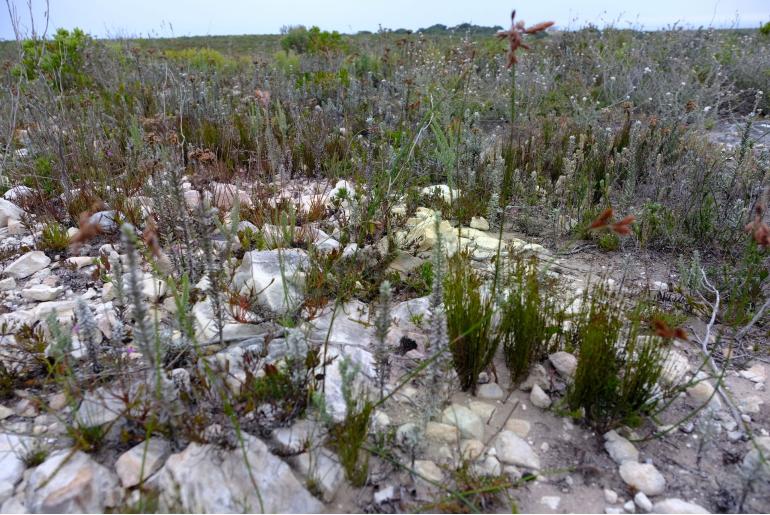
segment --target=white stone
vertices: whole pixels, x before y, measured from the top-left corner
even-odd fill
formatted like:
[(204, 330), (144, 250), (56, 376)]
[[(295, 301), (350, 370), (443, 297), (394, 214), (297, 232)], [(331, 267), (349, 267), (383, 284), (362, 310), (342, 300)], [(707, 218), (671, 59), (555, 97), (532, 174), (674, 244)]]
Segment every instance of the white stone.
[(19, 236), (23, 235), (27, 232), (27, 228), (23, 222), (19, 220), (15, 220), (9, 219), (7, 225), (7, 230), (9, 235)]
[[(15, 489), (14, 485), (8, 482), (0, 482), (0, 503), (3, 503), (13, 495)], [(7, 513), (7, 512), (0, 510), (3, 513)]]
[(6, 278), (0, 279), (0, 291), (7, 291), (15, 289), (17, 287), (15, 279), (12, 277), (8, 277)]
[(471, 220), (470, 225), (471, 228), (483, 231), (488, 231), (490, 228), (489, 222), (485, 218), (481, 217), (474, 216)]
[(634, 497), (634, 502), (639, 509), (646, 513), (650, 513), (653, 509), (653, 505), (645, 493), (639, 491)]
[(51, 301), (59, 297), (64, 290), (64, 287), (54, 287), (43, 284), (38, 284), (22, 290), (20, 295), (29, 300), (41, 302), (44, 301)]
[(119, 457), (115, 465), (116, 472), (124, 488), (130, 488), (139, 484), (144, 481), (160, 468), (170, 453), (170, 445), (167, 441), (160, 438), (150, 438), (150, 439), (135, 446), (124, 453)]
[(91, 215), (88, 221), (89, 223), (98, 227), (100, 231), (107, 233), (113, 232), (117, 230), (117, 224), (115, 220), (116, 216), (116, 211), (100, 211)]
[(24, 214), (23, 210), (11, 201), (4, 199), (0, 199), (0, 227), (6, 227), (11, 219), (12, 220), (17, 221), (21, 219)]
[(605, 488), (603, 491), (604, 497), (606, 502), (610, 504), (614, 504), (616, 503), (618, 499), (618, 495), (615, 491), (611, 489)]
[(649, 496), (660, 495), (665, 489), (666, 483), (665, 479), (659, 471), (652, 464), (640, 463), (632, 461), (626, 461), (620, 465), (619, 470), (620, 475), (624, 482)]
[(671, 350), (668, 354), (664, 363), (661, 373), (661, 379), (664, 384), (671, 385), (676, 385), (680, 383), (691, 369), (688, 359), (679, 352), (675, 350)]
[(625, 503), (624, 502), (623, 508), (626, 513), (635, 513), (635, 504), (633, 500), (630, 500)]
[(497, 457), (502, 463), (507, 464), (527, 467), (536, 470), (540, 468), (540, 461), (538, 456), (527, 442), (520, 437), (510, 431), (502, 430), (496, 438), (494, 446), (497, 452)]
[(479, 440), (483, 440), (484, 430), (484, 424), (480, 417), (468, 408), (457, 404), (452, 404), (443, 411), (442, 418), (442, 422), (455, 426), (459, 429), (464, 438), (470, 438)]
[(246, 252), (240, 266), (236, 271), (233, 280), (233, 287), (241, 293), (257, 295), (258, 301), (273, 312), (282, 314), (299, 305), (302, 300), (302, 288), (304, 284), (304, 274), (301, 270), (307, 262), (307, 256), (304, 250), (298, 249), (278, 249), (276, 250)]
[[(742, 462), (742, 470), (745, 476), (750, 478), (761, 477), (770, 481), (770, 462), (767, 460), (770, 455), (770, 436), (760, 436), (747, 443), (749, 450)], [(766, 460), (762, 461), (761, 456)]]
[(345, 472), (340, 464), (337, 456), (329, 450), (322, 448), (314, 448), (291, 459), (291, 463), (295, 466), (296, 470), (319, 487), (325, 501), (329, 502), (333, 499), (336, 493), (345, 483)]
[(425, 437), (437, 441), (444, 442), (450, 444), (456, 444), (460, 439), (460, 431), (456, 426), (432, 421), (427, 423), (425, 430)]
[(76, 271), (87, 266), (94, 264), (94, 258), (89, 256), (72, 256), (67, 259), (66, 263), (75, 267)]
[(474, 461), (480, 457), (484, 451), (485, 446), (481, 441), (473, 439), (463, 440), (460, 445), (460, 454), (462, 459), (465, 460)]
[(432, 461), (428, 460), (416, 460), (414, 464), (414, 469), (418, 478), (428, 482), (429, 483), (441, 483), (443, 479), (443, 473), (439, 467)]
[(32, 471), (26, 483), (25, 492), (26, 508), (33, 513), (103, 513), (105, 508), (118, 506), (121, 495), (116, 476), (85, 453), (79, 451), (63, 450), (53, 454), (43, 463)]
[(523, 419), (519, 419), (511, 418), (505, 424), (505, 429), (510, 431), (522, 438), (525, 438), (528, 434), (530, 430), (531, 426), (529, 422)]
[(480, 385), (477, 389), (477, 396), (482, 399), (493, 400), (501, 400), (505, 397), (505, 393), (500, 386), (496, 383), (488, 383)]
[(437, 195), (441, 197), (444, 201), (448, 203), (459, 198), (460, 193), (460, 189), (451, 189), (448, 185), (444, 184), (440, 184), (438, 185), (428, 186), (423, 188), (420, 192), (424, 195)]
[(550, 388), (550, 380), (548, 376), (548, 373), (542, 365), (538, 363), (533, 367), (528, 377), (519, 387), (523, 391), (530, 391), (534, 385), (538, 385), (543, 390)]
[(639, 456), (639, 452), (632, 443), (612, 430), (604, 435), (605, 440), (604, 447), (612, 459), (619, 465), (627, 461), (638, 461)]
[(719, 398), (715, 393), (714, 387), (706, 380), (700, 380), (698, 383), (687, 389), (687, 393), (697, 404), (702, 405), (707, 403), (711, 406), (717, 408), (721, 407), (721, 402)]
[(7, 200), (12, 202), (16, 202), (26, 197), (33, 195), (35, 191), (31, 188), (27, 186), (23, 185), (18, 185), (8, 189), (3, 195), (2, 197)]
[(305, 449), (311, 446), (322, 439), (324, 434), (319, 426), (313, 422), (305, 419), (295, 422), (292, 426), (286, 427), (280, 427), (273, 430), (271, 434), (272, 443), (276, 446), (281, 454), (285, 455), (298, 454)]
[(386, 486), (388, 487), (381, 488), (375, 492), (374, 491), (373, 498), (375, 504), (383, 504), (395, 498), (395, 488), (391, 485)]
[(530, 402), (535, 406), (543, 409), (547, 409), (551, 404), (551, 399), (543, 390), (539, 385), (535, 384), (532, 388), (530, 395)]
[(158, 473), (158, 487), (162, 508), (189, 512), (230, 513), (236, 512), (289, 513), (310, 513), (323, 511), (323, 505), (309, 493), (296, 478), (287, 464), (269, 452), (265, 444), (251, 435), (241, 433), (242, 446), (228, 451), (209, 444), (205, 445), (191, 443), (182, 453), (172, 454)]
[(558, 496), (544, 496), (540, 498), (540, 503), (545, 506), (554, 511), (558, 509), (561, 501), (561, 498)]
[(565, 378), (573, 378), (577, 367), (577, 358), (568, 352), (560, 351), (549, 355), (549, 360), (560, 375)]
[(667, 498), (653, 504), (653, 512), (661, 514), (708, 514), (710, 512), (698, 504), (688, 502), (678, 498)]
[(4, 269), (3, 273), (16, 279), (23, 279), (47, 267), (51, 262), (50, 258), (41, 251), (30, 251), (15, 260)]
[(21, 479), (26, 467), (21, 457), (23, 449), (13, 449), (3, 448), (0, 452), (0, 483), (8, 483), (14, 486)]
[(478, 415), (485, 424), (488, 420), (489, 421), (496, 409), (496, 407), (486, 402), (481, 401), (477, 401), (471, 400), (468, 404), (469, 409)]
[(766, 371), (764, 366), (760, 363), (756, 363), (751, 367), (745, 370), (740, 371), (739, 374), (742, 377), (756, 383), (763, 383), (766, 379)]

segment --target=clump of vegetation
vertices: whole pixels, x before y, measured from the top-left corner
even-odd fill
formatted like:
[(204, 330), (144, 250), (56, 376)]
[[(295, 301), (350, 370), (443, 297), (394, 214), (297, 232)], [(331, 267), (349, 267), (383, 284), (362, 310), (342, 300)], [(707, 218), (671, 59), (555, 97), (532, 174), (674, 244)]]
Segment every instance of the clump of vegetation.
[(335, 52), (343, 52), (347, 50), (348, 44), (345, 38), (338, 31), (322, 31), (318, 26), (313, 26), (309, 29), (301, 25), (282, 29), (285, 35), (281, 40), (281, 46), (285, 52), (293, 51), (300, 54), (304, 53), (319, 54), (327, 54)]
[(513, 381), (518, 381), (524, 378), (533, 364), (545, 358), (554, 345), (559, 343), (557, 337), (561, 330), (561, 322), (562, 314), (556, 302), (556, 296), (549, 293), (537, 270), (537, 259), (533, 258), (528, 262), (519, 260), (514, 263), (508, 286), (510, 292), (504, 297), (500, 310), (500, 324), (498, 329), (500, 333), (507, 367), (511, 372)]
[(33, 80), (40, 76), (44, 77), (56, 90), (87, 86), (91, 79), (85, 72), (84, 68), (86, 62), (85, 51), (90, 39), (81, 29), (75, 28), (71, 32), (63, 28), (59, 28), (51, 40), (33, 39), (25, 40), (22, 47), (23, 53), (22, 62), (13, 70), (17, 75), (22, 74), (29, 80)]
[(62, 252), (66, 250), (70, 244), (70, 238), (65, 227), (61, 224), (57, 222), (48, 222), (43, 228), (37, 245), (40, 250), (54, 252)]
[(491, 295), (483, 291), (484, 279), (471, 267), (469, 254), (458, 253), (449, 260), (443, 286), (447, 325), (453, 363), (459, 378), (461, 389), (475, 392), (479, 374), (489, 366), (499, 345), (499, 334), (494, 331), (493, 324), (494, 301)]
[(668, 351), (661, 338), (643, 333), (638, 319), (629, 321), (624, 314), (627, 309), (619, 295), (612, 292), (604, 285), (598, 285), (582, 298), (581, 310), (574, 321), (575, 327), (571, 336), (573, 344), (576, 348), (578, 361), (574, 382), (570, 385), (566, 399), (567, 405), (573, 410), (580, 412), (587, 422), (602, 431), (621, 423), (637, 425), (642, 415), (650, 413), (660, 400), (658, 385)]
[(330, 429), (330, 443), (337, 453), (339, 457), (347, 478), (353, 486), (363, 486), (367, 480), (369, 456), (363, 447), (369, 432), (370, 420), (375, 404), (369, 400), (368, 392), (355, 386), (358, 369), (345, 357), (339, 364), (340, 373), (342, 378), (342, 393), (346, 408), (345, 418), (340, 422), (332, 425)]

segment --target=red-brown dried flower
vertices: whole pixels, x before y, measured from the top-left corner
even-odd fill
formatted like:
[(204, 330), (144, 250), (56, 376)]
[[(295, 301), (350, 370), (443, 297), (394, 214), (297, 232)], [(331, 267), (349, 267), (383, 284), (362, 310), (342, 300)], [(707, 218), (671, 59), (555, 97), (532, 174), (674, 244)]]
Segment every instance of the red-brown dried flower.
[(624, 236), (631, 233), (631, 225), (635, 220), (635, 215), (629, 215), (616, 222), (612, 222), (613, 214), (612, 208), (606, 208), (590, 225), (588, 230), (598, 230), (606, 228), (619, 235)]
[(509, 30), (505, 31), (499, 31), (496, 36), (501, 39), (508, 39), (509, 43), (509, 49), (507, 55), (507, 67), (510, 67), (517, 62), (516, 52), (520, 47), (529, 51), (530, 47), (523, 43), (523, 35), (528, 34), (534, 34), (545, 30), (555, 24), (551, 21), (538, 23), (528, 28), (525, 27), (524, 21), (515, 22), (516, 11), (514, 10), (511, 15), (511, 26)]
[(770, 226), (763, 221), (766, 200), (764, 199), (758, 202), (754, 209), (755, 215), (754, 219), (745, 226), (745, 230), (750, 233), (757, 244), (763, 247), (770, 247)]
[(653, 329), (656, 335), (666, 339), (678, 339), (684, 341), (689, 341), (687, 332), (683, 329), (678, 327), (676, 328), (672, 328), (664, 321), (660, 319), (653, 319), (651, 323)]

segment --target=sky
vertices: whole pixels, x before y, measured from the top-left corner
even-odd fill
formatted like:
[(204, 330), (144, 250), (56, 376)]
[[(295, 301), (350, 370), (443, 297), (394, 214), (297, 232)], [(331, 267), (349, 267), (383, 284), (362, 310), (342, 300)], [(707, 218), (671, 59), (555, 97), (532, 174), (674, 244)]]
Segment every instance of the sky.
[[(94, 37), (166, 37), (202, 35), (257, 34), (278, 33), (282, 26), (300, 24), (351, 33), (361, 30), (377, 31), (379, 27), (416, 29), (438, 23), (451, 26), (466, 22), (482, 25), (508, 25), (510, 8), (517, 7), (517, 18), (533, 23), (553, 19), (561, 29), (574, 29), (590, 23), (600, 26), (611, 24), (619, 28), (658, 29), (675, 23), (688, 27), (708, 26), (721, 27), (755, 27), (770, 20), (770, 0), (539, 0), (535, 2), (513, 2), (498, 0), (167, 0), (49, 0), (49, 34), (55, 28), (81, 28)], [(17, 9), (22, 31), (29, 35), (31, 26), (27, 0), (8, 0)], [(2, 1), (0, 15), (0, 39), (14, 39), (14, 32), (8, 10)], [(31, 0), (35, 28), (38, 33), (43, 33), (46, 2), (39, 0)]]

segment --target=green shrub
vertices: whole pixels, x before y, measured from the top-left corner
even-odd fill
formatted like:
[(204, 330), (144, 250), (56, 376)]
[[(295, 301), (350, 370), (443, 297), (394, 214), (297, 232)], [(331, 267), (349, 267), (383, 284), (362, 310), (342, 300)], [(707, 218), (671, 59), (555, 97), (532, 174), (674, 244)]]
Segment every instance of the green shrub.
[(620, 238), (615, 234), (611, 232), (607, 232), (602, 234), (598, 237), (597, 244), (599, 249), (604, 252), (609, 252), (618, 250), (620, 246)]
[(760, 34), (766, 37), (770, 37), (770, 22), (767, 22), (760, 26), (759, 30)]
[(165, 56), (169, 59), (190, 66), (191, 68), (202, 72), (231, 70), (237, 67), (237, 61), (224, 55), (216, 50), (208, 48), (187, 48), (180, 50), (165, 50)]
[(574, 380), (569, 389), (566, 400), (570, 409), (583, 412), (586, 421), (601, 432), (621, 423), (636, 425), (642, 415), (649, 413), (657, 404), (656, 389), (668, 353), (660, 338), (641, 334), (638, 316), (629, 322), (624, 315), (624, 306), (618, 294), (611, 292), (603, 286), (598, 286), (589, 294), (584, 295), (581, 311), (577, 317), (573, 340), (578, 349), (578, 363)]
[(297, 53), (325, 53), (344, 52), (348, 50), (348, 43), (339, 32), (335, 31), (330, 32), (326, 31), (321, 31), (320, 27), (314, 26), (309, 29), (301, 25), (285, 29), (285, 35), (281, 41), (281, 46), (285, 52), (293, 51)]
[(23, 57), (20, 64), (13, 70), (16, 75), (23, 74), (27, 79), (31, 80), (41, 75), (56, 89), (65, 89), (87, 85), (90, 81), (89, 77), (84, 73), (85, 56), (84, 51), (90, 38), (81, 29), (76, 28), (71, 32), (59, 27), (52, 40), (29, 39), (23, 42)]
[(520, 261), (515, 264), (509, 293), (502, 303), (501, 310), (500, 332), (507, 366), (511, 373), (513, 381), (518, 381), (526, 376), (532, 364), (544, 358), (548, 353), (552, 337), (560, 331), (559, 311), (553, 296), (543, 294), (543, 290), (536, 266), (536, 257), (528, 264)]
[(478, 375), (491, 363), (499, 343), (499, 335), (493, 331), (492, 319), (494, 303), (490, 295), (482, 296), (481, 288), (484, 282), (481, 276), (471, 268), (469, 256), (465, 253), (458, 253), (449, 260), (447, 273), (444, 279), (444, 298), (453, 364), (460, 380), (461, 388), (466, 391), (470, 390), (475, 393)]
[(65, 227), (57, 222), (50, 222), (43, 227), (39, 241), (37, 246), (39, 250), (46, 251), (58, 252), (66, 250), (70, 243), (70, 238)]

